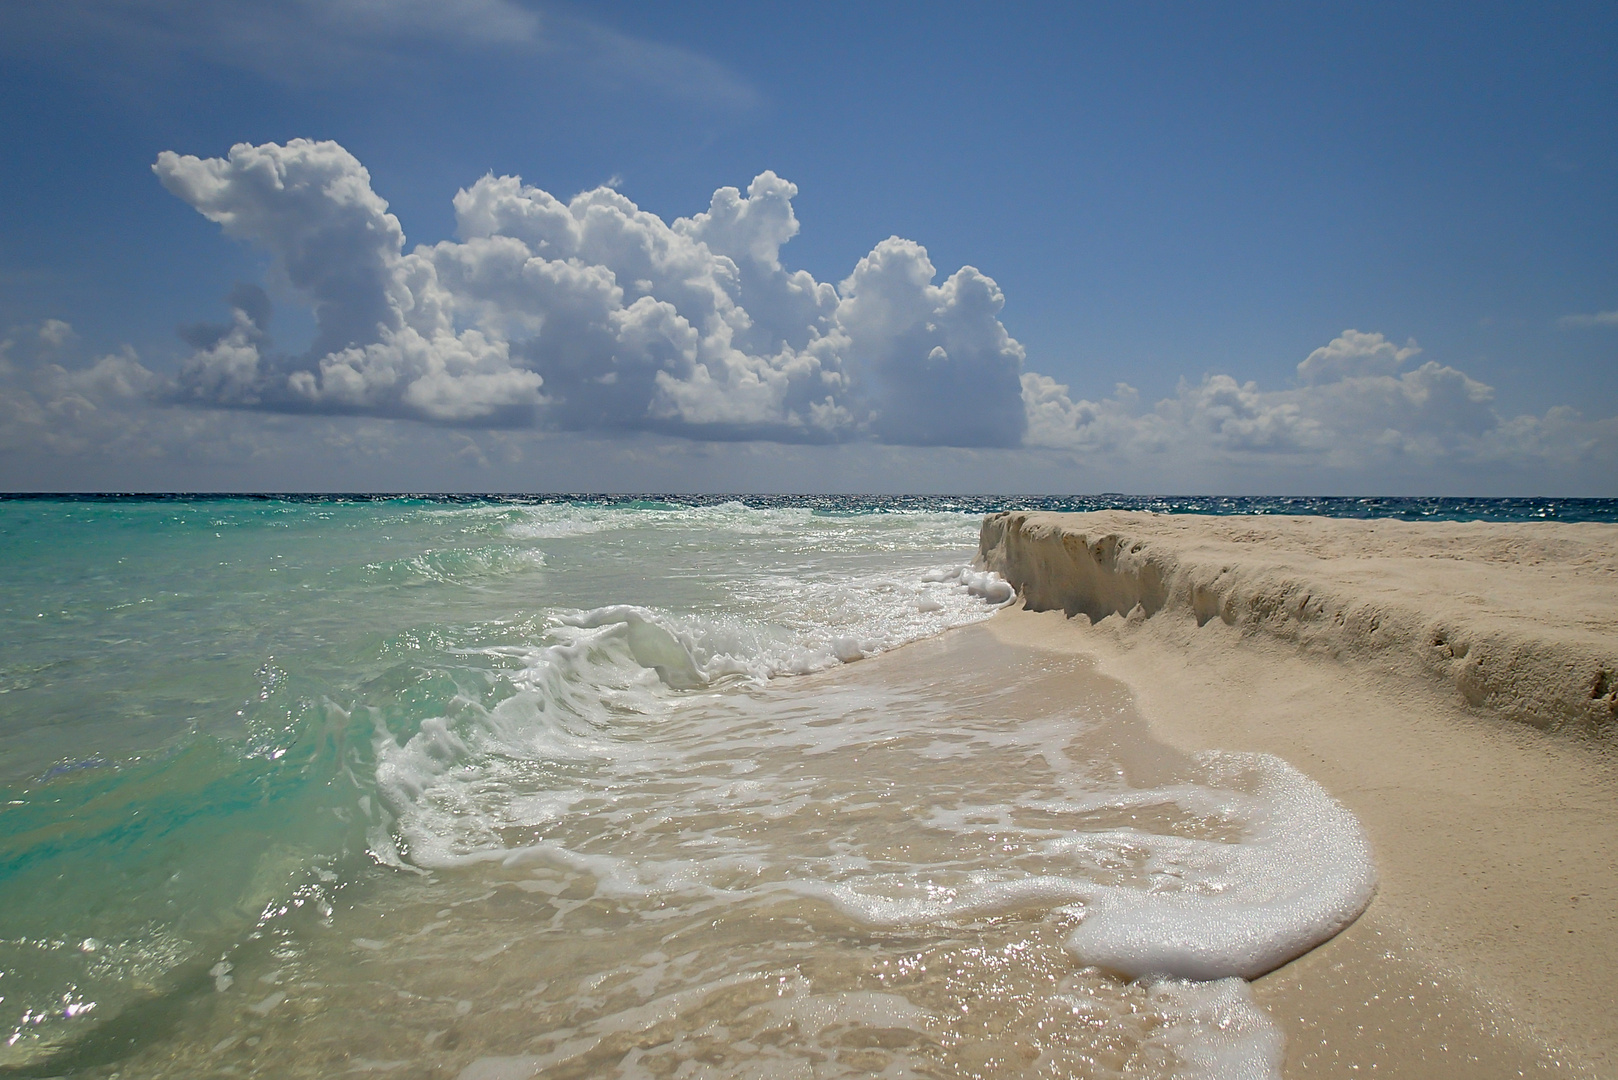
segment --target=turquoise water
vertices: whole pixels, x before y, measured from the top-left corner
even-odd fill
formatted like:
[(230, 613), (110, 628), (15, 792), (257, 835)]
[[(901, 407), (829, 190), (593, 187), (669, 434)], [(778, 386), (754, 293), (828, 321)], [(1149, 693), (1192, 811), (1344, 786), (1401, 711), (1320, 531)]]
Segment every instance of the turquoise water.
[[(665, 1075), (639, 1063), (648, 1032), (673, 1023), (674, 1064), (724, 1060), (726, 1076), (815, 1068), (823, 1075), (997, 1075), (996, 1059), (948, 1000), (1003, 996), (1002, 1025), (1028, 1046), (1081, 1005), (1113, 1025), (1077, 1025), (1041, 1052), (1045, 1075), (1113, 1059), (1122, 1075), (1182, 1075), (1197, 1061), (1273, 1062), (1279, 1037), (1231, 975), (1273, 964), (1335, 930), (1368, 899), (1371, 877), (1358, 828), (1309, 782), (1273, 759), (1185, 760), (1125, 750), (1117, 696), (1024, 699), (1006, 689), (1088, 678), (1081, 669), (943, 633), (984, 620), (1011, 595), (1002, 581), (968, 569), (985, 500), (256, 498), (0, 499), (0, 1071), (24, 1075), (319, 1075), (382, 1062), (393, 1076)], [(855, 663), (915, 642), (943, 642), (930, 668)], [(1170, 928), (1142, 947), (1141, 927)], [(405, 944), (432, 941), (426, 961)]]

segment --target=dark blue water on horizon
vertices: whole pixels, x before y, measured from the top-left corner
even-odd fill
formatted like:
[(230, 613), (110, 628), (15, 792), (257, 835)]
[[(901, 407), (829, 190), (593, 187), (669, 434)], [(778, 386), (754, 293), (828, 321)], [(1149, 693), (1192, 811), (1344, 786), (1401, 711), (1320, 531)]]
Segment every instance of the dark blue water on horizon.
[(83, 502), (164, 502), (191, 503), (240, 500), (303, 503), (402, 502), (407, 503), (544, 505), (563, 504), (617, 508), (703, 507), (739, 503), (753, 509), (807, 508), (821, 513), (948, 512), (984, 514), (1010, 510), (1073, 512), (1124, 510), (1221, 516), (1310, 515), (1334, 518), (1451, 521), (1529, 522), (1534, 521), (1618, 523), (1618, 498), (1532, 497), (1289, 496), (1141, 495), (1106, 493), (1093, 495), (873, 494), (489, 493), (320, 493), (0, 493), (0, 501)]

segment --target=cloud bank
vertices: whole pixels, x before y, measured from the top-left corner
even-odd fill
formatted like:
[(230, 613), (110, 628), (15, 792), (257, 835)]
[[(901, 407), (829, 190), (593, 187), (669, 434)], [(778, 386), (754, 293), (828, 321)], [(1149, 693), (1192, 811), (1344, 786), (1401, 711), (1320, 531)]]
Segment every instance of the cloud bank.
[(1027, 444), (1115, 458), (1182, 457), (1235, 466), (1260, 462), (1350, 473), (1385, 467), (1399, 475), (1456, 466), (1568, 465), (1598, 461), (1618, 463), (1618, 417), (1589, 421), (1569, 406), (1556, 406), (1542, 415), (1501, 416), (1491, 387), (1455, 368), (1430, 361), (1411, 366), (1420, 350), (1413, 341), (1398, 347), (1380, 334), (1348, 330), (1298, 363), (1295, 387), (1270, 391), (1223, 374), (1207, 374), (1196, 384), (1182, 379), (1175, 395), (1144, 410), (1134, 389), (1121, 382), (1112, 398), (1073, 401), (1066, 386), (1032, 371), (1021, 376), (1028, 417)]
[(922, 245), (894, 236), (879, 243), (835, 284), (784, 264), (782, 250), (798, 232), (793, 183), (765, 171), (743, 189), (720, 187), (703, 211), (666, 222), (608, 186), (562, 200), (515, 177), (486, 176), (455, 196), (457, 239), (413, 248), (362, 164), (335, 142), (295, 142), (235, 146), (224, 159), (162, 154), (153, 168), (164, 185), (232, 238), (266, 253), (276, 290), (309, 304), (317, 328), (310, 348), (295, 354), (275, 347), (266, 290), (240, 284), (229, 294), (230, 319), (180, 328), (190, 352), (174, 367), (146, 364), (131, 350), (86, 357), (70, 324), (52, 318), (0, 338), (0, 473), (10, 487), (173, 487), (176, 469), (213, 488), (330, 486), (364, 488), (807, 490), (1242, 491), (1424, 493), (1618, 493), (1618, 418), (1588, 419), (1564, 405), (1535, 416), (1502, 409), (1491, 386), (1379, 333), (1347, 330), (1302, 358), (1287, 386), (1272, 388), (1210, 372), (1152, 404), (1124, 381), (1095, 401), (1025, 364), (1024, 350), (999, 320), (1005, 299), (995, 282), (969, 265), (941, 278)]
[(1450, 365), (1418, 360), (1420, 347), (1351, 329), (1301, 359), (1292, 387), (1267, 390), (1225, 374), (1208, 374), (1148, 408), (1126, 382), (1103, 400), (1074, 399), (1068, 386), (1024, 366), (1024, 350), (998, 319), (1005, 299), (995, 282), (969, 265), (941, 280), (924, 246), (895, 236), (880, 243), (836, 285), (783, 265), (782, 248), (799, 232), (793, 183), (764, 171), (744, 190), (720, 187), (703, 212), (666, 222), (608, 186), (563, 201), (515, 177), (486, 176), (454, 197), (458, 239), (405, 251), (405, 234), (359, 161), (336, 143), (295, 140), (285, 145), (236, 145), (225, 159), (162, 154), (153, 168), (166, 187), (235, 238), (269, 253), (273, 274), (310, 303), (319, 329), (310, 351), (297, 357), (275, 353), (266, 335), (267, 302), (260, 291), (237, 292), (232, 323), (188, 331), (197, 349), (180, 371), (172, 394), (190, 404), (280, 411), (364, 414), (456, 425), (805, 443), (871, 441), (903, 446), (1034, 447), (1100, 463), (1156, 459), (1348, 470), (1395, 464), (1407, 471), (1442, 464), (1577, 462), (1613, 453), (1615, 420), (1588, 421), (1564, 406), (1539, 415), (1501, 415), (1491, 388)]
[(800, 228), (791, 204), (797, 188), (767, 171), (746, 189), (720, 188), (702, 213), (667, 223), (606, 186), (563, 201), (514, 177), (487, 176), (454, 197), (458, 239), (404, 252), (405, 235), (358, 160), (336, 143), (295, 140), (287, 144), (237, 145), (221, 160), (162, 153), (153, 169), (167, 188), (235, 238), (269, 253), (273, 273), (310, 302), (319, 328), (311, 351), (295, 358), (271, 351), (261, 316), (238, 303), (232, 323), (192, 355), (179, 376), (178, 394), (194, 404), (300, 411), (350, 412), (452, 423), (596, 430), (646, 430), (704, 438), (834, 441), (868, 437), (909, 445), (1013, 446), (1026, 428), (1020, 380), (1024, 352), (997, 318), (1005, 299), (992, 279), (967, 266), (941, 281), (922, 246), (895, 236), (877, 245), (836, 287), (782, 266), (779, 250)]

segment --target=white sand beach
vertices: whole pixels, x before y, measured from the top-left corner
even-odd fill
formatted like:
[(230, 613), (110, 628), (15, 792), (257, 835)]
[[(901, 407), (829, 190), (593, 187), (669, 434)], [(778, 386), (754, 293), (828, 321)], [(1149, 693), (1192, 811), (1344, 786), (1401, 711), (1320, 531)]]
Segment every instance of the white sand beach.
[(1156, 737), (1176, 747), (1267, 751), (1305, 771), (1358, 816), (1370, 834), (1380, 877), (1380, 891), (1365, 915), (1339, 937), (1257, 982), (1254, 995), (1287, 1031), (1286, 1076), (1376, 1074), (1401, 1076), (1612, 1075), (1618, 1072), (1618, 1007), (1610, 990), (1618, 933), (1618, 525), (1438, 523), (1100, 512), (1087, 514), (1008, 513), (985, 519), (978, 562), (1010, 579), (1022, 598), (988, 626), (1004, 642), (1093, 657), (1100, 671), (1127, 684)]

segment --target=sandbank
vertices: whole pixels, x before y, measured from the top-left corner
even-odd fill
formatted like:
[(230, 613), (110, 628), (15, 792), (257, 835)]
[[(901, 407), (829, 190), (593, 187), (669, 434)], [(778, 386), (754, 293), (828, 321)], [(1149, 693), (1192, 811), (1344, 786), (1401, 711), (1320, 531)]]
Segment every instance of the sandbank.
[(1359, 816), (1373, 840), (1381, 885), (1369, 910), (1342, 935), (1255, 983), (1255, 995), (1287, 1030), (1286, 1076), (1372, 1074), (1432, 1077), (1535, 1075), (1618, 1076), (1618, 1004), (1611, 989), (1618, 931), (1618, 525), (1449, 523), (1108, 513), (1007, 513), (985, 519), (978, 561), (1016, 585), (1021, 599), (986, 625), (1004, 643), (1091, 656), (1100, 671), (1127, 685), (1156, 738), (1182, 749), (1217, 748), (1273, 752), (1310, 775)]

